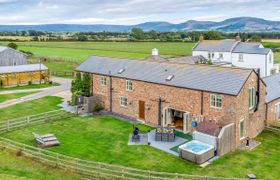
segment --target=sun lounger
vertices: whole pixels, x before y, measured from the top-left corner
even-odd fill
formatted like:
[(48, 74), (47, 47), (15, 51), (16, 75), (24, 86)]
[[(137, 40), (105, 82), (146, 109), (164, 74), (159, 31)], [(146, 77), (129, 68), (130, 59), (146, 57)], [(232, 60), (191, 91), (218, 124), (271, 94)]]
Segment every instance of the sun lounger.
[(46, 147), (50, 147), (59, 145), (61, 143), (58, 140), (53, 134), (39, 135), (35, 133), (32, 133), (36, 140), (39, 146), (46, 148)]

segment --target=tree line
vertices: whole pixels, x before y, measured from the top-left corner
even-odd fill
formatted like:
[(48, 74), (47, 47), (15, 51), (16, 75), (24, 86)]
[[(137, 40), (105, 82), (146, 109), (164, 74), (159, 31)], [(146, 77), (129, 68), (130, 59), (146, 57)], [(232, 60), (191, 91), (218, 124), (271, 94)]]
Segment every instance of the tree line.
[[(32, 30), (25, 31), (5, 32), (0, 32), (0, 36), (31, 36), (33, 41), (150, 41), (183, 42), (181, 41), (197, 42), (202, 35), (206, 40), (234, 39), (238, 34), (243, 42), (249, 40), (251, 41), (258, 42), (262, 39), (280, 39), (280, 32), (244, 32), (238, 33), (234, 32), (226, 33), (228, 32), (210, 31), (193, 31), (189, 32), (185, 31), (173, 32), (158, 32), (154, 30), (146, 31), (140, 28), (134, 28), (129, 32), (105, 32), (107, 31), (99, 32), (79, 32), (75, 33), (71, 32), (48, 32)], [(8, 40), (7, 38), (3, 40)]]

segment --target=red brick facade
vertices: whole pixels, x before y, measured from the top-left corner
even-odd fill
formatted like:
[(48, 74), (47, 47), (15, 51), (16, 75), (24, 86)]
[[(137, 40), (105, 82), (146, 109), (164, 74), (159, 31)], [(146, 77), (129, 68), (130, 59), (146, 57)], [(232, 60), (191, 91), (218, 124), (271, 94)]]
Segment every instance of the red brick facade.
[(270, 125), (279, 126), (280, 128), (280, 122), (277, 118), (276, 120), (276, 105), (280, 104), (280, 98), (276, 99), (272, 101), (267, 104), (267, 123)]
[[(235, 123), (236, 127), (236, 145), (238, 146), (242, 141), (239, 136), (240, 133), (239, 128), (239, 123), (241, 119), (244, 119), (245, 125), (245, 137), (254, 137), (260, 133), (264, 127), (265, 115), (265, 85), (260, 81), (260, 99), (257, 111), (249, 110), (249, 94), (248, 90), (251, 86), (257, 88), (257, 77), (256, 73), (252, 73), (244, 85), (243, 88), (237, 96), (222, 94), (222, 108), (214, 108), (210, 107), (210, 95), (216, 93), (205, 92), (198, 90), (187, 89), (140, 81), (132, 80), (133, 90), (128, 92), (126, 89), (126, 79), (106, 76), (107, 85), (101, 85), (100, 80), (102, 76), (95, 74), (92, 75), (93, 83), (93, 96), (99, 99), (106, 111), (110, 111), (110, 80), (111, 78), (112, 94), (112, 112), (135, 119), (139, 119), (139, 101), (145, 101), (145, 119), (141, 119), (145, 122), (152, 125), (158, 125), (159, 103), (159, 99), (160, 97), (163, 101), (161, 108), (161, 121), (163, 121), (163, 110), (166, 108), (172, 108), (186, 112), (190, 112), (192, 116), (192, 120), (196, 120), (196, 117), (203, 115), (205, 120), (214, 120), (221, 125), (226, 125), (230, 123)], [(128, 100), (128, 105), (124, 107), (120, 105), (120, 97), (126, 97)]]

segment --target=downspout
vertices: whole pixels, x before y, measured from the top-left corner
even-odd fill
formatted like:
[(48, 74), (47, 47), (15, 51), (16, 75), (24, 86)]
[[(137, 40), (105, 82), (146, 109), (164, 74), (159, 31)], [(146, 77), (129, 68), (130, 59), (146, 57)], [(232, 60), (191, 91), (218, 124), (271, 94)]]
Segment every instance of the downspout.
[(260, 97), (260, 69), (257, 69), (257, 85), (256, 100), (256, 106), (254, 112), (256, 112), (258, 110)]
[(161, 126), (162, 124), (161, 120), (162, 122), (162, 109), (161, 111), (162, 107), (162, 101), (161, 96), (158, 101), (158, 125)]
[(267, 55), (264, 57), (266, 57), (265, 60), (266, 58), (265, 65), (265, 76), (268, 76), (267, 71)]
[(112, 81), (111, 71), (109, 71), (110, 76), (109, 77), (110, 81), (109, 79), (109, 103), (110, 105), (109, 110), (111, 114), (112, 112), (112, 95), (113, 97), (112, 93), (113, 95)]
[(201, 115), (203, 115), (204, 111), (204, 98), (203, 100), (204, 96), (204, 92), (202, 90), (201, 93)]

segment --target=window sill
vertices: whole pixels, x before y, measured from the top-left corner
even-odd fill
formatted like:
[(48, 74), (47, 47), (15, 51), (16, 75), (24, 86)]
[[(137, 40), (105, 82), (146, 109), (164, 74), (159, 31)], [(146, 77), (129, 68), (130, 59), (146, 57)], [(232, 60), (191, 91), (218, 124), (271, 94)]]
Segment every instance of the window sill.
[(222, 107), (216, 107), (210, 106), (210, 108), (220, 110), (222, 110)]

